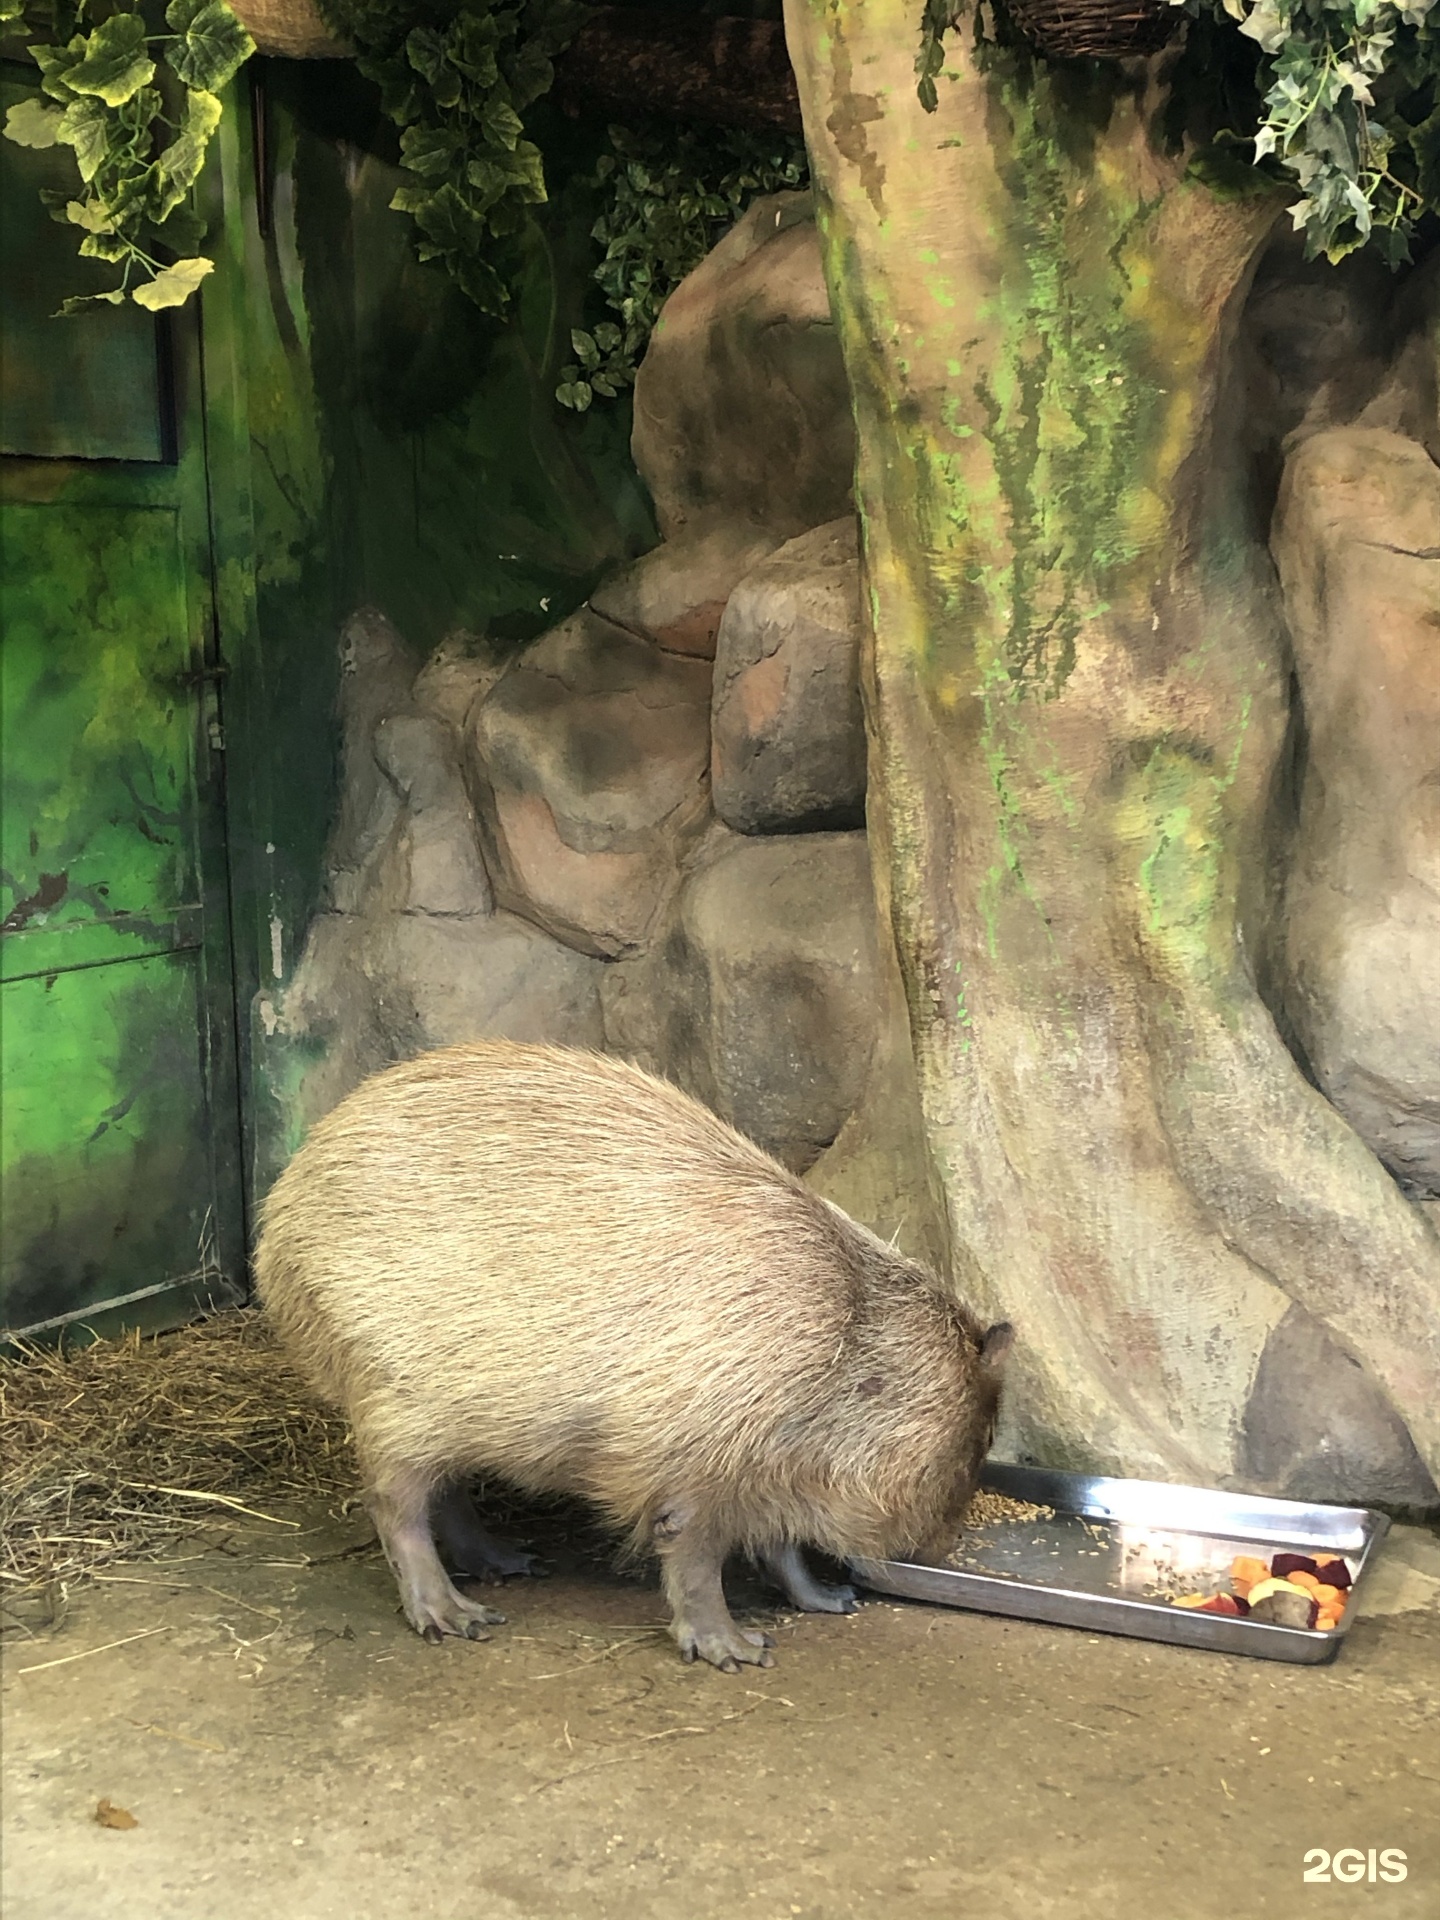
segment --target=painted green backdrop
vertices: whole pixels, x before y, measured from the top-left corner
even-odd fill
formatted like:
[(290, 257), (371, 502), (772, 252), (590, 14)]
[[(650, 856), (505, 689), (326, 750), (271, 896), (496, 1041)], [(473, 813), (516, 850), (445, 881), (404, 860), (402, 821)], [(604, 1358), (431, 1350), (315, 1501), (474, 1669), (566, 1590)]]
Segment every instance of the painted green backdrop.
[[(348, 64), (254, 61), (235, 90), (205, 187), (219, 262), (197, 311), (163, 332), (110, 309), (76, 327), (47, 317), (83, 268), (64, 229), (18, 320), (26, 351), (12, 360), (33, 455), (5, 457), (7, 591), (4, 912), (24, 921), (5, 941), (5, 1322), (13, 1328), (73, 1313), (102, 1324), (98, 1304), (152, 1291), (108, 1320), (187, 1312), (198, 1275), (233, 1290), (244, 1284), (244, 1218), (293, 1146), (286, 1094), (296, 1064), (273, 1027), (273, 996), (293, 970), (318, 899), (335, 790), (338, 636), (347, 613), (368, 603), (389, 614), (419, 657), (457, 629), (474, 646), (515, 646), (578, 604), (603, 571), (654, 541), (648, 505), (628, 456), (628, 406), (567, 416), (552, 389), (586, 305), (594, 207), (585, 181), (604, 128), (556, 122), (547, 131), (553, 197), (529, 237), (513, 322), (486, 323), (438, 273), (415, 263), (404, 221), (387, 209), (397, 178), (393, 132)], [(64, 161), (7, 147), (23, 171)]]

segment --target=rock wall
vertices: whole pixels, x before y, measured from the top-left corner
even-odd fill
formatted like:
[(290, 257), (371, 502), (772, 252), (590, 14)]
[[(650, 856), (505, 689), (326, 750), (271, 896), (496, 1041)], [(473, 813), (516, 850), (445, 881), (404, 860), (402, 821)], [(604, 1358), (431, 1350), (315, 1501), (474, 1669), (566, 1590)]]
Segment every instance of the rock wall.
[(633, 450), (667, 539), (594, 592), (588, 604), (509, 658), (457, 634), (422, 667), (384, 616), (361, 609), (342, 635), (342, 787), (323, 907), (276, 1018), (295, 1050), (297, 1123), (306, 1126), (377, 1066), (422, 1049), (491, 1034), (613, 1050), (677, 1081), (883, 1232), (939, 1262), (944, 1245), (928, 1186), (903, 1006), (888, 941), (877, 926), (864, 824), (865, 738), (860, 696), (858, 551), (849, 493), (854, 441), (807, 196), (760, 200), (670, 302), (638, 379)]

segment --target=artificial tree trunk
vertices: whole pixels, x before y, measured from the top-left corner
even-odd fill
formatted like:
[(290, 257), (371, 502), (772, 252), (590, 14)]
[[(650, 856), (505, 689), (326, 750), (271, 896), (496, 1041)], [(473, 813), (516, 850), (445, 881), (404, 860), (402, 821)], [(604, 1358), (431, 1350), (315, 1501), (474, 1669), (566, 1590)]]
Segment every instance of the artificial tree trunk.
[(962, 1286), (1019, 1324), (1011, 1441), (1039, 1456), (1174, 1478), (1243, 1479), (1242, 1420), (1266, 1337), (1297, 1302), (1384, 1388), (1432, 1473), (1440, 1472), (1440, 1239), (1294, 1063), (1257, 991), (1253, 954), (1267, 913), (1267, 828), (1291, 717), (1285, 637), (1231, 433), (1240, 402), (1226, 368), (1252, 259), (1280, 210), (1273, 198), (1218, 200), (1153, 135), (1157, 63), (1087, 80), (1008, 53), (977, 54), (971, 21), (955, 38), (933, 116), (916, 101), (914, 0), (786, 0), (833, 304), (853, 391), (870, 637), (871, 841), (904, 975), (927, 1134)]

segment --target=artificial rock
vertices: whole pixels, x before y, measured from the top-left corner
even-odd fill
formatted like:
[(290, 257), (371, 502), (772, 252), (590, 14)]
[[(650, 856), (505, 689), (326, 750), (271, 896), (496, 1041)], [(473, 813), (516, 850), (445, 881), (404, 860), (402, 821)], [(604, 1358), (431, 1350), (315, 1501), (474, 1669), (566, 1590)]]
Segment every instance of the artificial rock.
[(673, 1079), (796, 1171), (804, 1171), (835, 1140), (865, 1089), (879, 1016), (874, 910), (864, 834), (821, 834), (761, 840), (738, 838), (717, 827), (649, 953), (606, 970), (601, 984), (609, 1049)]
[(619, 956), (641, 945), (679, 879), (680, 852), (707, 817), (709, 664), (671, 656), (584, 608), (527, 648), (474, 710), (469, 731), (470, 770), (491, 874), (499, 902), (579, 949), (603, 957)]
[(829, 307), (810, 195), (789, 193), (758, 199), (666, 301), (635, 380), (632, 453), (650, 490), (661, 532), (667, 540), (727, 522), (772, 530), (778, 541), (840, 516), (849, 506), (855, 451), (848, 386)]
[(1308, 735), (1308, 756), (1286, 904), (1286, 1007), (1322, 1090), (1413, 1196), (1440, 1194), (1440, 648), (1440, 475), (1422, 445), (1391, 433), (1360, 427), (1327, 431), (1306, 441), (1289, 460), (1276, 516), (1273, 547), (1285, 594)]
[(861, 633), (857, 532), (851, 515), (793, 539), (744, 577), (731, 594), (719, 631), (712, 699), (711, 748), (712, 799), (718, 816), (738, 832), (754, 834), (852, 828), (864, 824), (866, 742), (859, 679)]

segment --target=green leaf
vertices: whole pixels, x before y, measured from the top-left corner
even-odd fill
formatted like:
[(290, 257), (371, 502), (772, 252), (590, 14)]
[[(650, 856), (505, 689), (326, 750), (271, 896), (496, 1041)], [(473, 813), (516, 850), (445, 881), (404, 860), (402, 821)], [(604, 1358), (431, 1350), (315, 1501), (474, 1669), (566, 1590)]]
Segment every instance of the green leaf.
[(221, 102), (211, 93), (192, 89), (188, 92), (180, 127), (175, 137), (161, 153), (157, 163), (159, 190), (156, 217), (163, 220), (183, 199), (202, 171), (208, 146), (222, 116)]
[(178, 205), (166, 216), (154, 223), (153, 230), (156, 241), (178, 255), (191, 256), (197, 251), (207, 232), (207, 222), (194, 209), (182, 203)]
[(40, 70), (42, 91), (50, 97), (66, 104), (74, 100), (76, 95), (69, 85), (67, 75), (81, 63), (87, 43), (82, 36), (75, 36), (65, 47), (37, 45), (29, 49)]
[(112, 138), (117, 138), (123, 133), (111, 112), (98, 98), (81, 97), (73, 100), (63, 115), (59, 130), (59, 138), (74, 149), (81, 177), (88, 186), (111, 153)]
[(589, 333), (575, 328), (571, 333), (572, 347), (581, 366), (588, 371), (595, 369), (599, 365), (600, 355), (596, 342)]
[(491, 144), (511, 151), (515, 149), (523, 131), (523, 122), (506, 97), (498, 91), (489, 96), (481, 112), (480, 121), (481, 127)]
[(132, 242), (111, 230), (90, 231), (80, 243), (78, 250), (81, 256), (111, 262), (118, 262), (130, 256), (134, 250)]
[(11, 106), (7, 114), (4, 131), (6, 137), (22, 147), (40, 149), (52, 147), (59, 142), (63, 111), (59, 107), (47, 106), (40, 98), (30, 98)]
[(415, 125), (406, 129), (401, 139), (402, 162), (407, 169), (427, 179), (439, 179), (448, 172), (462, 144), (461, 137), (455, 129)]
[(97, 98), (110, 107), (119, 107), (134, 97), (154, 76), (155, 64), (147, 52), (145, 21), (136, 13), (115, 13), (89, 34), (84, 57), (64, 74), (65, 83), (74, 93)]
[(150, 282), (134, 289), (131, 296), (137, 304), (151, 311), (182, 305), (199, 286), (201, 282), (213, 269), (214, 262), (202, 257), (180, 260), (163, 270)]
[(71, 200), (65, 205), (65, 215), (69, 222), (82, 228), (91, 234), (105, 234), (113, 232), (114, 228), (110, 214), (103, 204), (96, 201), (82, 202)]
[(583, 413), (590, 407), (592, 392), (590, 385), (584, 381), (561, 382), (556, 389), (556, 397), (560, 404), (572, 410)]
[(187, 87), (203, 92), (219, 92), (256, 50), (253, 38), (225, 0), (208, 0), (196, 9), (190, 0), (173, 0), (166, 19), (173, 27), (188, 14), (179, 44), (170, 48), (167, 62), (176, 75)]
[(113, 289), (85, 296), (72, 296), (65, 299), (54, 317), (70, 317), (97, 304), (119, 305), (124, 302), (126, 295), (123, 289)]
[(13, 21), (22, 20), (24, 15), (24, 0), (0, 0), (0, 24), (8, 24)]

